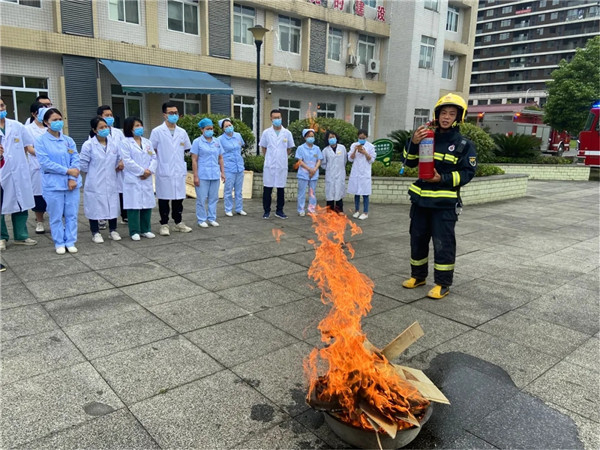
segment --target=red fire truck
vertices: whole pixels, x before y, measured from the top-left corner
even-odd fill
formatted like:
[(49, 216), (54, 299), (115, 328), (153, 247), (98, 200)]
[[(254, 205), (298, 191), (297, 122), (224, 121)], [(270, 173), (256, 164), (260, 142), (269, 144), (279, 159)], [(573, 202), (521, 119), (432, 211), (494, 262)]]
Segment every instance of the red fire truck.
[(600, 111), (600, 102), (597, 102), (591, 109), (583, 131), (580, 132), (579, 137), (579, 143), (578, 158), (584, 158), (585, 165), (592, 166), (600, 166), (600, 125), (599, 121)]

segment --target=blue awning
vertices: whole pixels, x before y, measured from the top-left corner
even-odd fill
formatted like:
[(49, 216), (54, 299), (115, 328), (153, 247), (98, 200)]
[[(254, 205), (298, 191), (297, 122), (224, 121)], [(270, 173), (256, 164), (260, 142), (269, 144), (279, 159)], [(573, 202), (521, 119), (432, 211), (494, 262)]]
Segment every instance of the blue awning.
[(149, 93), (180, 94), (218, 94), (233, 95), (233, 89), (228, 85), (220, 81), (208, 73), (188, 70), (141, 64), (102, 59), (99, 61), (108, 69), (121, 85), (124, 92)]

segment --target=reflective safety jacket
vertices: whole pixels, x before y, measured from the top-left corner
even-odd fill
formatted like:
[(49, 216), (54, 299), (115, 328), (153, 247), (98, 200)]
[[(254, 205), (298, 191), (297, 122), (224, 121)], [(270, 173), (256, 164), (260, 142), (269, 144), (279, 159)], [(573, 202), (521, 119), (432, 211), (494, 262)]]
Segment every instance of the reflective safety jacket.
[[(475, 174), (477, 163), (475, 144), (461, 135), (456, 127), (447, 132), (441, 133), (436, 129), (434, 140), (435, 140), (434, 151), (435, 168), (442, 178), (438, 183), (431, 183), (419, 179), (409, 187), (409, 193), (412, 203), (422, 207), (435, 208), (454, 208), (458, 201), (458, 191), (460, 187), (465, 185), (472, 179)], [(410, 138), (404, 152), (407, 167), (417, 167), (419, 160), (419, 146), (412, 143)]]

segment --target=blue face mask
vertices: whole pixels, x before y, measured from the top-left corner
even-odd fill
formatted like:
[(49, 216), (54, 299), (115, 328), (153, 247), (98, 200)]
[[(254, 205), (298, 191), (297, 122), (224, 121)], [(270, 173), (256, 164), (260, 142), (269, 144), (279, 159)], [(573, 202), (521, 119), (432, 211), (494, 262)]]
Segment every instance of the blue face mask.
[(307, 139), (306, 137), (306, 142), (309, 144), (313, 144), (315, 140), (315, 138), (313, 137), (308, 137)]
[(136, 136), (143, 136), (144, 130), (144, 128), (142, 127), (138, 127), (133, 130), (133, 134)]
[(114, 117), (107, 117), (103, 119), (105, 120), (105, 121), (109, 127), (112, 127), (114, 123)]
[(229, 135), (233, 134), (234, 130), (234, 128), (231, 124), (230, 126), (228, 126), (224, 129), (225, 133), (229, 134)]
[(5, 110), (1, 111), (0, 112), (0, 119), (5, 119), (7, 116), (7, 111)]
[(172, 124), (174, 124), (178, 122), (179, 116), (178, 114), (169, 114), (167, 117), (168, 122)]
[(63, 129), (64, 125), (64, 121), (62, 120), (58, 120), (50, 123), (50, 129), (53, 131), (59, 132)]
[(273, 119), (272, 122), (273, 126), (278, 127), (280, 127), (282, 124), (282, 119)]
[(337, 138), (331, 138), (328, 140), (329, 144), (330, 145), (336, 145), (337, 143)]
[(213, 137), (214, 131), (215, 130), (207, 130), (203, 132), (203, 134), (205, 138), (209, 138)]
[(366, 143), (366, 139), (358, 139), (359, 144), (364, 145)]
[(110, 134), (110, 129), (108, 128), (103, 128), (105, 129), (98, 130), (97, 135), (103, 138), (105, 138), (109, 136)]

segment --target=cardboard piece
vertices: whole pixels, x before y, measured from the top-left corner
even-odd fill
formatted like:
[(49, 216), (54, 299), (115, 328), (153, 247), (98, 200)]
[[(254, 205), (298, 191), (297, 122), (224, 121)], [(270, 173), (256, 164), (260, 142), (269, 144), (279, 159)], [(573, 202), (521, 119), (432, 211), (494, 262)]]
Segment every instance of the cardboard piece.
[[(391, 421), (384, 416), (378, 411), (374, 408), (369, 405), (366, 401), (362, 400), (358, 406), (362, 411), (371, 421), (376, 423), (378, 427), (384, 430), (391, 438), (395, 438), (398, 430), (398, 423)], [(376, 427), (373, 428), (377, 429)]]
[(381, 352), (389, 361), (391, 361), (396, 358), (409, 347), (420, 338), (425, 335), (419, 323), (415, 321), (399, 335), (388, 344), (386, 346)]
[(416, 388), (421, 394), (425, 398), (429, 401), (446, 404), (451, 404), (445, 396), (425, 374), (420, 370), (408, 367), (392, 364), (400, 377), (408, 382)]

